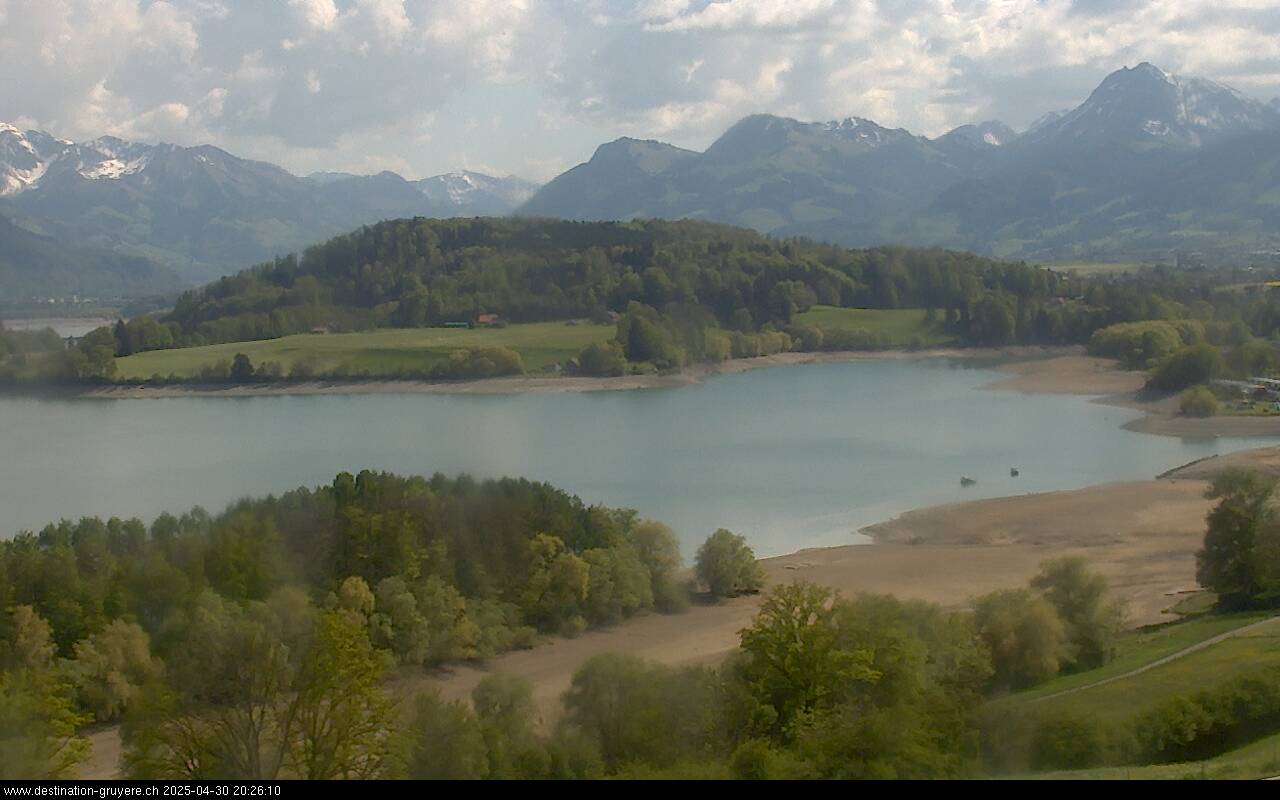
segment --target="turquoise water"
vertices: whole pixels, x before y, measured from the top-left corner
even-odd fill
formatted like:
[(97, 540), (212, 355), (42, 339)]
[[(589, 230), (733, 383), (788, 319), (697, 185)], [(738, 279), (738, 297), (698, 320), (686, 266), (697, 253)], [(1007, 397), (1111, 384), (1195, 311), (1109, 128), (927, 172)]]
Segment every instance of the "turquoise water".
[[(632, 507), (675, 528), (688, 555), (717, 526), (745, 534), (761, 554), (778, 554), (802, 547), (849, 543), (858, 528), (916, 507), (981, 497), (1080, 487), (1121, 479), (1143, 479), (1200, 456), (1274, 443), (1263, 439), (1184, 440), (1133, 433), (1119, 427), (1138, 413), (1092, 403), (1086, 398), (982, 390), (1000, 374), (943, 360), (835, 363), (767, 369), (711, 378), (699, 386), (644, 391), (478, 396), (408, 394), (99, 400), (0, 396), (0, 535), (79, 515), (153, 516), (199, 504), (216, 511), (235, 498), (330, 482), (336, 471), (369, 468), (405, 473), (468, 472), (480, 477), (511, 475), (546, 480), (593, 502)], [(961, 489), (962, 473), (979, 482)]]

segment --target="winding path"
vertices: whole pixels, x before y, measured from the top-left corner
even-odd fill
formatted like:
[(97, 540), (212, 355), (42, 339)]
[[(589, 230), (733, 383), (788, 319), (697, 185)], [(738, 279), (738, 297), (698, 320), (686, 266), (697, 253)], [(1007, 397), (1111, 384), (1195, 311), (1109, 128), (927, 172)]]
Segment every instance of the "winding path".
[(1225, 640), (1255, 629), (1280, 621), (1280, 614), (1242, 626), (1206, 639), (1183, 649), (1162, 657), (1130, 671), (1080, 686), (1070, 688), (1032, 699), (1028, 703), (1035, 703), (1094, 688), (1138, 675), (1219, 643)]

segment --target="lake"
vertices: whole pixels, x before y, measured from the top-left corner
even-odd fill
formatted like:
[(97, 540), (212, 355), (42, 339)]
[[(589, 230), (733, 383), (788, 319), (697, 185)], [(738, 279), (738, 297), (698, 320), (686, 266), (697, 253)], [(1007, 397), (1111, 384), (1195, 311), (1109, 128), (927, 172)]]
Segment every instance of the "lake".
[[(1127, 432), (1119, 427), (1138, 412), (1096, 404), (1077, 396), (1032, 395), (982, 390), (1001, 374), (949, 360), (888, 360), (791, 366), (714, 377), (697, 386), (642, 391), (482, 396), (417, 394), (128, 399), (42, 399), (0, 395), (0, 534), (35, 528), (61, 517), (108, 515), (152, 517), (163, 509), (178, 512), (197, 504), (216, 511), (235, 498), (330, 482), (337, 471), (370, 468), (404, 473), (469, 472), (479, 477), (510, 475), (545, 480), (595, 502), (631, 507), (675, 527), (687, 556), (718, 526), (744, 534), (763, 556), (805, 547), (850, 543), (857, 528), (923, 505), (1152, 477), (1163, 470), (1205, 455), (1275, 443), (1260, 439), (1184, 440)], [(977, 485), (961, 489), (960, 475), (975, 477)]]
[(85, 318), (48, 317), (40, 318), (2, 320), (2, 325), (11, 330), (36, 331), (52, 328), (60, 337), (81, 337), (100, 327), (112, 325), (114, 320), (103, 318)]

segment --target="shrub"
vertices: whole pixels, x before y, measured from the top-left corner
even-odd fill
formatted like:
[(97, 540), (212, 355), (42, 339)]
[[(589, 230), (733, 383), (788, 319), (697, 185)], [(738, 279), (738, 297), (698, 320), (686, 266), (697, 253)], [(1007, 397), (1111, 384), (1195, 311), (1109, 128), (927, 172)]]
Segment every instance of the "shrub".
[(626, 365), (625, 357), (620, 346), (613, 342), (598, 342), (587, 346), (579, 353), (578, 362), (582, 374), (592, 376), (620, 376), (625, 373)]
[(1197, 384), (1205, 383), (1221, 375), (1225, 369), (1223, 358), (1217, 349), (1210, 345), (1202, 343), (1183, 348), (1160, 361), (1151, 374), (1147, 384), (1158, 389), (1170, 391), (1179, 390)]
[(1030, 765), (1035, 771), (1078, 769), (1099, 765), (1105, 761), (1107, 745), (1105, 731), (1096, 717), (1074, 712), (1066, 711), (1043, 717), (1038, 721), (1030, 742)]
[(1179, 404), (1181, 413), (1188, 416), (1201, 417), (1207, 417), (1214, 416), (1219, 411), (1219, 404), (1217, 399), (1209, 388), (1201, 384), (1187, 389), (1181, 393)]
[(713, 596), (720, 598), (758, 592), (764, 586), (764, 576), (752, 550), (746, 543), (744, 538), (725, 529), (719, 529), (706, 540), (697, 552), (695, 572), (700, 583), (706, 586)]

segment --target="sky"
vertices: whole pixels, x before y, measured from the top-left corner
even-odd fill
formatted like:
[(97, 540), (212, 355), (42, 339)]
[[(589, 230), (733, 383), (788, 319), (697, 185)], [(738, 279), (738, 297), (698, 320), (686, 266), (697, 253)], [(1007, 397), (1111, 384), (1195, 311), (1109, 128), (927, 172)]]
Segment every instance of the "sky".
[(626, 135), (702, 150), (739, 117), (762, 111), (815, 121), (857, 116), (931, 136), (966, 123), (997, 118), (1019, 129), (1046, 112), (1076, 106), (1108, 72), (1148, 60), (1174, 73), (1213, 78), (1263, 101), (1280, 95), (1280, 0), (595, 0), (0, 0), (0, 120), (80, 141), (108, 134), (138, 141), (217, 145), (239, 156), (274, 162), (300, 175), (322, 170), (368, 173), (389, 169), (413, 179), (462, 168), (543, 181), (588, 158), (599, 144)]

